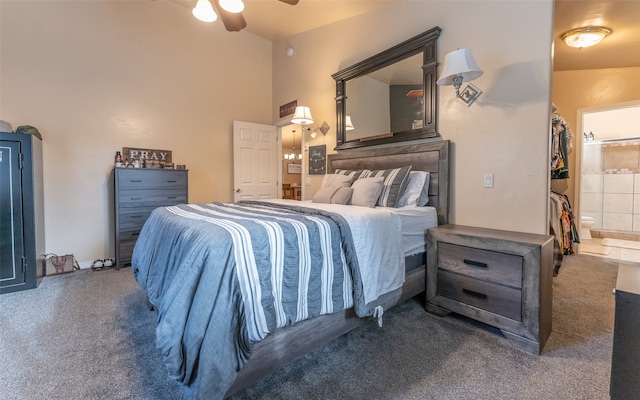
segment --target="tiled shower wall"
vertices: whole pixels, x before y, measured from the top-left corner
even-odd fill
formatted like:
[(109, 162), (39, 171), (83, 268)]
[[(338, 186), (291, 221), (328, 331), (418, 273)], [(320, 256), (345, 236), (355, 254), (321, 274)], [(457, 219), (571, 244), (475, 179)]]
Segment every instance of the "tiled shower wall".
[(640, 139), (624, 139), (614, 141), (586, 142), (583, 148), (583, 167), (581, 197), (581, 211), (583, 216), (590, 216), (594, 218), (595, 222), (593, 229), (640, 232)]

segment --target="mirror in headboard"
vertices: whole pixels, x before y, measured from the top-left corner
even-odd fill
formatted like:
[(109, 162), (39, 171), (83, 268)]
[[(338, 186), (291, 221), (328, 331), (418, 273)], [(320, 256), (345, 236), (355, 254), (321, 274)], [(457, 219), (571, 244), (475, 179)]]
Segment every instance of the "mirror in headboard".
[(439, 136), (436, 130), (437, 120), (436, 76), (437, 72), (437, 41), (442, 28), (435, 27), (425, 32), (336, 73), (332, 75), (336, 83), (337, 139), (336, 150), (348, 149)]

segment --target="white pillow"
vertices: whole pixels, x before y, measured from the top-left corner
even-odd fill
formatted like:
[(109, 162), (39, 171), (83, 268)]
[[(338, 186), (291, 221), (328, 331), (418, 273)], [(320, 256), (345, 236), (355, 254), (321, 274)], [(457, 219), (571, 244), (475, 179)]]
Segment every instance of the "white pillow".
[(426, 172), (427, 176), (426, 176), (423, 188), (417, 202), (417, 206), (425, 206), (427, 205), (429, 201), (429, 197), (430, 177), (430, 173)]
[(335, 204), (348, 204), (352, 194), (353, 190), (351, 187), (335, 187), (327, 186), (319, 189), (313, 197), (312, 202), (316, 203)]
[(352, 185), (353, 192), (351, 198), (351, 204), (354, 205), (369, 207), (374, 208), (383, 189), (384, 179), (383, 177), (369, 177), (365, 178), (357, 179)]
[(321, 187), (350, 187), (353, 181), (353, 177), (348, 175), (338, 174), (328, 174), (324, 176), (323, 181)]
[[(428, 185), (429, 173), (422, 171), (410, 171), (408, 181), (404, 192), (397, 203), (397, 207), (415, 206), (419, 206), (419, 203), (424, 202), (422, 205), (426, 205), (425, 199), (420, 196), (425, 196), (425, 192), (428, 192)], [(426, 200), (428, 203), (428, 194)], [(426, 183), (426, 189), (425, 186), (425, 181)]]
[(351, 199), (353, 192), (353, 188), (349, 187), (341, 187), (337, 189), (337, 190), (334, 194), (330, 200), (331, 204), (340, 204), (344, 205), (348, 204)]
[(315, 194), (311, 202), (318, 203), (324, 203), (329, 204), (333, 195), (337, 192), (339, 188), (330, 186), (324, 186), (319, 189)]

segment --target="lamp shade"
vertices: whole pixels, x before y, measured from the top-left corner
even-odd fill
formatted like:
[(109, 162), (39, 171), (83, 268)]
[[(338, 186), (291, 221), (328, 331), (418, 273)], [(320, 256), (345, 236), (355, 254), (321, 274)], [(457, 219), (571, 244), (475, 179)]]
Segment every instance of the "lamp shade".
[(297, 106), (295, 110), (293, 118), (291, 120), (292, 123), (297, 124), (306, 125), (311, 124), (314, 122), (312, 117), (310, 111), (309, 107), (303, 106)]
[(435, 82), (439, 85), (452, 85), (454, 76), (459, 75), (463, 77), (462, 82), (472, 81), (482, 75), (483, 71), (477, 66), (470, 49), (459, 49), (449, 53), (445, 57), (443, 69), (439, 79)]
[(214, 12), (213, 7), (209, 0), (198, 0), (196, 5), (192, 11), (193, 15), (198, 19), (204, 22), (214, 22), (217, 18), (217, 14)]
[(351, 117), (348, 115), (346, 116), (345, 127), (347, 131), (352, 130), (356, 129), (355, 128), (351, 120)]

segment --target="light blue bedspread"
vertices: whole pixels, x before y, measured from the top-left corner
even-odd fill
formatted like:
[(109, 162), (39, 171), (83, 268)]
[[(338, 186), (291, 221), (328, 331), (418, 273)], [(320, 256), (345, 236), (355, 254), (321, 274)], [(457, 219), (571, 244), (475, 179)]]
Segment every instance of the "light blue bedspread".
[[(145, 223), (135, 247), (132, 260), (132, 270), (137, 280), (159, 312), (155, 343), (160, 350), (170, 376), (185, 385), (187, 399), (221, 399), (235, 380), (236, 374), (249, 358), (254, 344), (279, 327), (319, 315), (332, 313), (354, 306), (359, 316), (372, 315), (375, 304), (365, 304), (359, 272), (349, 226), (340, 215), (319, 210), (257, 202), (242, 202), (234, 204), (191, 204), (156, 209)], [(385, 307), (398, 301), (395, 295), (385, 298)]]

